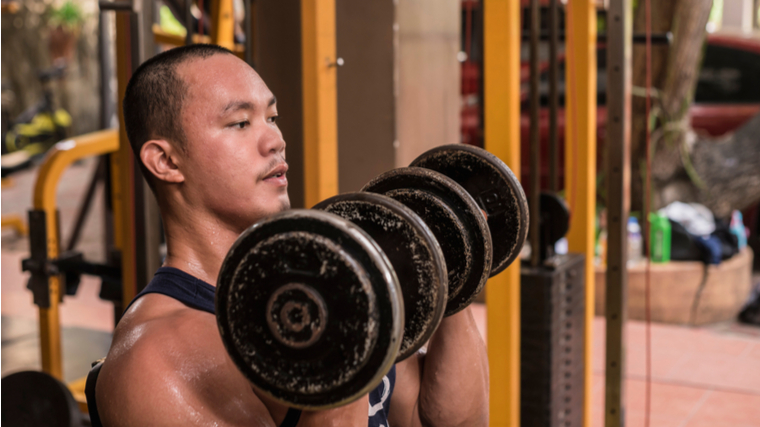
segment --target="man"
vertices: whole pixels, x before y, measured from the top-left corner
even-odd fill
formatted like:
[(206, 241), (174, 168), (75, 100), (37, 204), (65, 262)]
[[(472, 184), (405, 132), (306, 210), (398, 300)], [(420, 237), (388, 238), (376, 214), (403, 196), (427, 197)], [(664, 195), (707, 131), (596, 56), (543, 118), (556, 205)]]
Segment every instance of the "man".
[(488, 378), (485, 348), (469, 308), (444, 320), (428, 345), (428, 350), (399, 363), (374, 392), (346, 406), (326, 411), (295, 411), (273, 401), (251, 386), (231, 361), (222, 344), (213, 313), (213, 291), (223, 259), (237, 236), (255, 221), (289, 208), (284, 141), (277, 125), (277, 106), (275, 97), (252, 68), (223, 48), (207, 45), (192, 45), (165, 52), (144, 63), (132, 77), (123, 103), (128, 137), (159, 203), (167, 241), (167, 258), (147, 289), (131, 304), (114, 332), (113, 343), (96, 384), (97, 410), (106, 427), (183, 425), (246, 426), (380, 426), (483, 426), (487, 424)]

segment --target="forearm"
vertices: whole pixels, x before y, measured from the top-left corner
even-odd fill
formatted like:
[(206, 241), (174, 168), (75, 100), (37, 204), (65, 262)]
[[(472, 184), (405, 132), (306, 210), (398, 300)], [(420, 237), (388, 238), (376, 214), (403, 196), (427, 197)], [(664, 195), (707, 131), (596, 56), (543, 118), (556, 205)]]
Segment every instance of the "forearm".
[(430, 341), (423, 365), (419, 403), (419, 414), (423, 425), (446, 426), (486, 426), (488, 419), (488, 363), (485, 345), (480, 335), (470, 308), (469, 307), (461, 312), (444, 319)]

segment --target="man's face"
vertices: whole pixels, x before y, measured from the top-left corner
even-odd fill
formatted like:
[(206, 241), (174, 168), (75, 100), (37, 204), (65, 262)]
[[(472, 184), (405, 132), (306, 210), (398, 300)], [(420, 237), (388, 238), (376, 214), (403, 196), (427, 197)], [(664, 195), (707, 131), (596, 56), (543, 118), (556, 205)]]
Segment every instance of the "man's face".
[(188, 86), (181, 117), (186, 139), (180, 167), (185, 177), (184, 192), (191, 206), (197, 206), (221, 221), (223, 226), (228, 226), (239, 232), (264, 217), (289, 208), (285, 156), (285, 143), (276, 122), (277, 108), (274, 96), (256, 72), (244, 62), (233, 55), (217, 54), (207, 58), (188, 61), (180, 65), (176, 71)]

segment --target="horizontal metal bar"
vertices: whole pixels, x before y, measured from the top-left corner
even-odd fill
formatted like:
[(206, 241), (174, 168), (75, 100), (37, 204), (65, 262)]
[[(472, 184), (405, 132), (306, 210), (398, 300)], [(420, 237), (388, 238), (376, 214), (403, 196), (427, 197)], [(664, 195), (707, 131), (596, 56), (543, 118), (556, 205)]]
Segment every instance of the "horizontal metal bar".
[(59, 259), (53, 260), (50, 262), (57, 267), (57, 270), (61, 273), (71, 273), (89, 275), (111, 280), (120, 279), (121, 275), (121, 268), (116, 266), (90, 262), (85, 260), (80, 252), (72, 251), (62, 253)]
[[(673, 37), (672, 32), (665, 32), (667, 33), (652, 34), (652, 44), (664, 44), (668, 45), (672, 43)], [(632, 38), (634, 44), (642, 44), (646, 42), (646, 34), (634, 34)], [(597, 43), (607, 43), (607, 34), (599, 34), (597, 37)], [(549, 32), (540, 32), (540, 41), (546, 41), (550, 40)], [(523, 34), (521, 38), (524, 41), (530, 41), (530, 34)], [(558, 35), (560, 41), (565, 41), (566, 38), (564, 32)]]
[(119, 0), (115, 1), (99, 0), (99, 7), (101, 11), (135, 11), (133, 6), (133, 2), (128, 0)]

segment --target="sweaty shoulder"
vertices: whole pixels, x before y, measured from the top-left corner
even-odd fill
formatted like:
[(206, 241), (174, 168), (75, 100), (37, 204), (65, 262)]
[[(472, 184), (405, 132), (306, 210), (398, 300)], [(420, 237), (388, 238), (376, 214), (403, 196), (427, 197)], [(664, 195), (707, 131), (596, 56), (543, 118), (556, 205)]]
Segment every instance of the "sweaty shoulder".
[(113, 342), (97, 382), (96, 392), (99, 412), (104, 425), (108, 427), (143, 425), (209, 425), (228, 426), (241, 425), (274, 426), (274, 422), (265, 405), (254, 394), (249, 384), (239, 372), (226, 354), (218, 332), (214, 315), (188, 307), (176, 300), (160, 294), (148, 294), (136, 301), (123, 318), (114, 332)]

